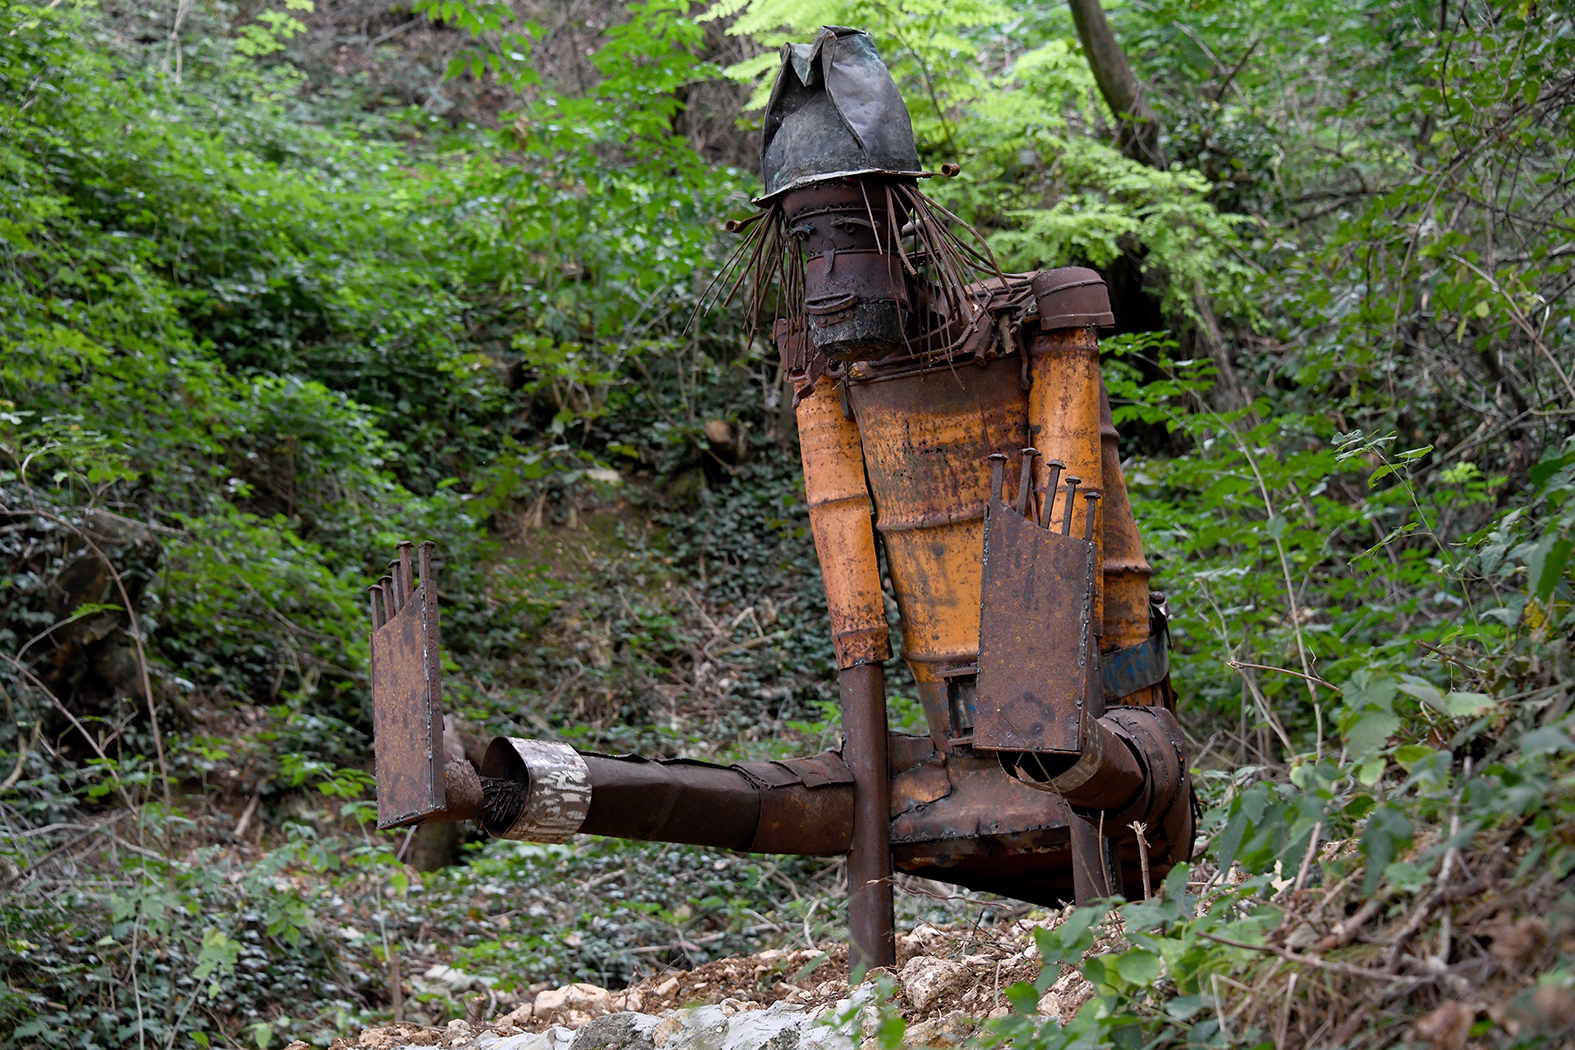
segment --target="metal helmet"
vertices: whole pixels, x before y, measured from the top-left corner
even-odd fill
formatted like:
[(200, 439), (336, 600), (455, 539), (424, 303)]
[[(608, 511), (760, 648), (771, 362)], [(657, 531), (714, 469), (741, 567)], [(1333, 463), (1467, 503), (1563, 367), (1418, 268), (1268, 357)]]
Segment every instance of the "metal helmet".
[(910, 116), (898, 90), (869, 33), (847, 27), (827, 26), (808, 44), (785, 44), (764, 120), (762, 140), (762, 170), (766, 187), (761, 203), (785, 191), (826, 180), (871, 175), (916, 177), (927, 173), (921, 170)]

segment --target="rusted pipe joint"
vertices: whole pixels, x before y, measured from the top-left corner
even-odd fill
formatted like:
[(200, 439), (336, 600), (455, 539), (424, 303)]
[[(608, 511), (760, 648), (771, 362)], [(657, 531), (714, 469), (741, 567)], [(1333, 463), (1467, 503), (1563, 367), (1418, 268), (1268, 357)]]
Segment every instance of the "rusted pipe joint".
[[(1134, 821), (1141, 821), (1152, 830), (1166, 825), (1166, 818), (1178, 811), (1177, 801), (1190, 792), (1184, 764), (1185, 744), (1179, 723), (1172, 712), (1161, 706), (1134, 706), (1110, 709), (1101, 721), (1109, 724), (1141, 765), (1142, 790), (1119, 807), (1110, 807), (1106, 822), (1124, 828)], [(1181, 811), (1191, 804), (1189, 800), (1184, 800)]]
[(506, 827), (487, 827), (488, 833), (502, 838), (541, 843), (562, 843), (579, 831), (589, 811), (592, 791), (588, 765), (570, 745), (517, 738), (500, 737), (493, 740), (484, 757), (481, 775), (495, 780), (510, 780), (527, 788), (527, 800), (522, 812)]
[(1020, 754), (1003, 755), (1003, 766), (1025, 785), (1062, 796), (1077, 811), (1104, 811), (1110, 834), (1115, 835), (1136, 819), (1156, 828), (1170, 811), (1184, 784), (1182, 761), (1184, 750), (1179, 724), (1172, 713), (1161, 707), (1116, 708), (1100, 717), (1076, 762), (1062, 772), (1040, 779), (1033, 772), (1046, 769), (1045, 760), (1059, 756)]
[(1145, 786), (1144, 769), (1121, 729), (1101, 718), (1087, 735), (1084, 749), (1070, 767), (1052, 775), (1046, 775), (1056, 768), (1045, 760), (1061, 759), (1063, 765), (1068, 756), (1025, 753), (1003, 754), (1003, 767), (1025, 785), (1061, 796), (1077, 809), (1107, 810), (1126, 807), (1142, 793)]
[(473, 819), (479, 820), (482, 814), (483, 790), (478, 774), (469, 761), (448, 757), (444, 770), (445, 792), (445, 807), (423, 817), (419, 822), (423, 824), (448, 823), (458, 823)]

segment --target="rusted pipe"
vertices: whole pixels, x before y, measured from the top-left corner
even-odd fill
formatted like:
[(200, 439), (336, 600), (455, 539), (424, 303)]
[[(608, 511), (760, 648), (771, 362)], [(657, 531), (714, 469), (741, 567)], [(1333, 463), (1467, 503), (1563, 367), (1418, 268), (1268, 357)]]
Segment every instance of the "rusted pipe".
[[(1151, 871), (1156, 880), (1190, 854), (1192, 838), (1191, 792), (1182, 760), (1181, 730), (1172, 713), (1162, 708), (1116, 708), (1099, 721), (1100, 760), (1092, 777), (1067, 770), (1053, 781), (1008, 776), (1002, 762), (978, 752), (939, 753), (929, 737), (887, 734), (888, 808), (884, 821), (866, 811), (861, 818), (887, 835), (888, 853), (875, 850), (850, 856), (850, 883), (865, 890), (852, 896), (853, 927), (863, 958), (878, 961), (890, 908), (889, 865), (961, 885), (1047, 904), (1074, 897), (1074, 859), (1068, 852), (1083, 816), (1098, 829), (1100, 809), (1127, 880), (1137, 877), (1137, 857), (1124, 831), (1136, 819), (1149, 826)], [(562, 744), (499, 738), (492, 741), (482, 772), (494, 793), (498, 776), (522, 789), (522, 807), (502, 822), (489, 818), (484, 825), (495, 834), (530, 841), (565, 841), (578, 832), (754, 852), (830, 856), (846, 854), (854, 844), (855, 774), (839, 751), (804, 758), (726, 766), (684, 760), (651, 761), (631, 756), (584, 755)], [(484, 807), (475, 797), (483, 784), (466, 762), (451, 760), (447, 768), (450, 809), (425, 821), (452, 821)], [(1087, 869), (1116, 872), (1109, 856), (1095, 853)], [(850, 743), (862, 743), (856, 722), (850, 724)]]
[(515, 786), (520, 804), (491, 813), (482, 826), (494, 836), (537, 842), (565, 841), (576, 833), (689, 844), (754, 852), (837, 855), (848, 851), (854, 828), (854, 776), (839, 753), (828, 752), (808, 758), (727, 766), (688, 760), (653, 761), (633, 756), (611, 756), (578, 752), (564, 744), (496, 737), (488, 747), (480, 775), (490, 783)]
[[(1029, 422), (1042, 458), (1036, 473), (1036, 483), (1042, 487), (1048, 480), (1048, 460), (1059, 460), (1065, 464), (1062, 480), (1075, 475), (1082, 487), (1103, 490), (1098, 418), (1098, 392), (1099, 382), (1097, 341), (1091, 327), (1044, 332), (1034, 341), (1030, 361)], [(1086, 534), (1088, 506), (1076, 499), (1072, 511), (1069, 533), (1077, 537)], [(1096, 574), (1094, 624), (1102, 624), (1102, 582)], [(1065, 522), (1063, 506), (1059, 500), (1054, 512), (1054, 521)], [(1103, 540), (1096, 526), (1096, 548)], [(1066, 500), (1070, 494), (1063, 488), (1059, 499)]]
[(852, 949), (849, 965), (871, 967), (896, 965), (890, 851), (890, 784), (887, 753), (888, 739), (883, 667), (876, 662), (842, 670), (839, 675), (843, 728), (845, 736), (844, 755), (854, 779), (854, 805), (851, 847), (848, 854), (849, 924)]
[(1072, 873), (1075, 905), (1082, 907), (1113, 895), (1113, 865), (1108, 836), (1114, 829), (1106, 828), (1098, 815), (1074, 811), (1070, 823)]
[(796, 408), (809, 517), (823, 578), (838, 667), (845, 668), (890, 657), (889, 634), (875, 548), (870, 497), (865, 480), (864, 461), (858, 426), (843, 414), (839, 393), (833, 380), (823, 376)]
[[(1117, 650), (1146, 643), (1150, 636), (1149, 580), (1153, 572), (1146, 559), (1121, 468), (1118, 441), (1106, 388), (1101, 380), (1099, 393), (1101, 460), (1105, 500), (1102, 525), (1104, 602), (1102, 649)], [(1132, 705), (1145, 705), (1158, 702), (1160, 690), (1155, 686), (1146, 686), (1121, 698), (1120, 703)]]
[[(1082, 268), (1071, 267), (1042, 272), (1033, 278), (1032, 288), (1039, 311), (1040, 333), (1031, 346), (1029, 370), (1028, 417), (1034, 445), (1042, 455), (1036, 474), (1036, 484), (1043, 487), (1048, 480), (1049, 461), (1062, 461), (1065, 474), (1078, 476), (1083, 487), (1105, 491), (1100, 440), (1099, 393), (1101, 386), (1095, 325), (1110, 324), (1108, 292), (1096, 272)], [(1070, 534), (1085, 535), (1087, 512), (1095, 507), (1074, 506)], [(1097, 575), (1093, 619), (1098, 631), (1102, 633), (1103, 581)], [(1096, 522), (1096, 547), (1104, 540)]]
[(471, 820), (480, 820), (482, 814), (483, 790), (478, 774), (470, 762), (460, 759), (448, 758), (444, 770), (445, 792), (445, 808), (424, 816), (420, 823), (455, 823)]

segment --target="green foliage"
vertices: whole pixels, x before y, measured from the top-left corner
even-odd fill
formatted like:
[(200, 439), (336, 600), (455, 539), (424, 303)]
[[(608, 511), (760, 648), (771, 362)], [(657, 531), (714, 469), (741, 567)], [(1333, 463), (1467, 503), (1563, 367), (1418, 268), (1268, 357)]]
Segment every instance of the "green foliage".
[[(1208, 200), (1209, 182), (1193, 170), (1158, 171), (1125, 158), (1110, 142), (1089, 132), (1104, 121), (1091, 72), (1064, 24), (1037, 7), (1027, 17), (1017, 8), (989, 2), (945, 3), (934, 0), (902, 0), (896, 3), (839, 0), (810, 4), (771, 0), (723, 0), (706, 12), (710, 19), (739, 13), (727, 30), (775, 46), (788, 39), (810, 39), (822, 24), (868, 28), (909, 102), (922, 157), (934, 169), (944, 162), (960, 163), (964, 172), (957, 180), (927, 187), (939, 200), (986, 235), (1003, 268), (1029, 270), (1076, 264), (1106, 266), (1134, 245), (1169, 274), (1165, 305), (1184, 314), (1199, 291), (1220, 297), (1248, 317), (1255, 312), (1244, 292), (1250, 269), (1240, 261), (1237, 231), (1245, 217), (1220, 213)], [(729, 75), (757, 83), (753, 104), (762, 107), (779, 61), (773, 50), (729, 68)]]

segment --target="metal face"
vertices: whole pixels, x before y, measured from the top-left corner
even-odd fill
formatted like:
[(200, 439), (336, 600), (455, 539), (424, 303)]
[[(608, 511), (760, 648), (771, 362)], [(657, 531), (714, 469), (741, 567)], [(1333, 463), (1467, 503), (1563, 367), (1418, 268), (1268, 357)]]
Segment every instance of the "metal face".
[(1097, 556), (1093, 542), (1047, 531), (992, 496), (987, 524), (982, 578), (979, 671), (974, 748), (1075, 754), (1081, 750), (1091, 655), (1091, 624)]
[(908, 279), (895, 249), (904, 217), (888, 214), (889, 196), (879, 184), (865, 185), (849, 181), (835, 181), (788, 193), (782, 204), (789, 232), (805, 258), (803, 305), (809, 338), (816, 351), (834, 360), (873, 360), (890, 354), (900, 346), (911, 307)]
[(837, 251), (829, 249), (805, 263), (805, 309), (811, 341), (816, 350), (835, 360), (868, 360), (882, 357), (896, 350), (901, 342), (909, 298), (906, 282), (898, 256), (874, 250)]
[(430, 566), (432, 543), (420, 545), (422, 585), (415, 587), (410, 556), (411, 543), (400, 543), (400, 558), (393, 564), (386, 584), (373, 589), (374, 630), (371, 635), (371, 678), (374, 713), (374, 745), (378, 799), (378, 828), (390, 828), (412, 823), (445, 808), (445, 787), (439, 644), (438, 606)]

